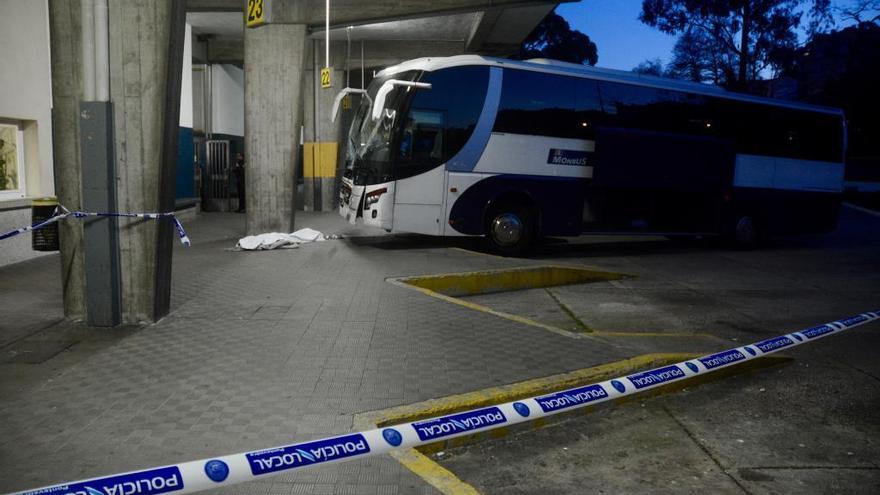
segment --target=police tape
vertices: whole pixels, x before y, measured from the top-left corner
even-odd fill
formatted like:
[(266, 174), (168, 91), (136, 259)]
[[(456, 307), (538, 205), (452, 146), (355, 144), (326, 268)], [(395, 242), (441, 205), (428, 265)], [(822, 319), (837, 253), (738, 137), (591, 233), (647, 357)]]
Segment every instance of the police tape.
[(285, 471), (379, 455), (395, 449), (415, 447), (438, 441), (529, 421), (631, 395), (683, 379), (712, 372), (844, 331), (880, 318), (880, 311), (862, 314), (671, 365), (549, 394), (414, 422), (406, 423), (295, 444), (89, 479), (18, 492), (12, 495), (156, 495), (166, 493), (185, 494), (260, 479)]
[(62, 205), (58, 205), (53, 213), (53, 216), (43, 221), (0, 234), (0, 240), (16, 236), (31, 231), (35, 231), (68, 217), (81, 219), (89, 217), (117, 217), (151, 219), (156, 220), (164, 218), (170, 218), (174, 224), (181, 242), (185, 246), (190, 246), (191, 242), (184, 229), (182, 224), (173, 212), (161, 213), (129, 213), (125, 212), (121, 213), (93, 212), (71, 211)]

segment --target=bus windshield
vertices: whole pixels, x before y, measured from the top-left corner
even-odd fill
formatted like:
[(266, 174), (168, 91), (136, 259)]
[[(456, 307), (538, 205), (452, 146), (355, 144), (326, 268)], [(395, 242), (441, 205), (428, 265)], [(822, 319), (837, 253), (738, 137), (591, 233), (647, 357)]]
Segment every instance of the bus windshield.
[(399, 120), (405, 114), (403, 107), (409, 93), (408, 88), (397, 88), (388, 95), (385, 106), (379, 119), (373, 120), (371, 116), (371, 101), (375, 100), (378, 89), (389, 79), (413, 81), (418, 74), (416, 70), (375, 78), (368, 88), (369, 98), (362, 98), (350, 128), (346, 143), (346, 176), (352, 179), (355, 185), (372, 185), (393, 180), (391, 165), (391, 148)]

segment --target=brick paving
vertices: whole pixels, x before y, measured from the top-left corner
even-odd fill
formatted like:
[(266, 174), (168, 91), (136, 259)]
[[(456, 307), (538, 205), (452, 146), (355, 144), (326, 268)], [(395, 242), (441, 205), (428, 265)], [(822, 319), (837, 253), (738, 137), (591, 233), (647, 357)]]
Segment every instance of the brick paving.
[[(332, 215), (300, 214), (298, 224), (329, 232), (343, 232), (351, 237), (272, 252), (228, 252), (244, 225), (240, 215), (205, 215), (187, 224), (194, 246), (175, 251), (172, 313), (158, 323), (134, 331), (88, 330), (55, 356), (41, 363), (24, 364), (0, 360), (4, 395), (0, 409), (0, 491), (10, 491), (140, 468), (244, 451), (350, 431), (355, 414), (589, 366), (625, 357), (625, 350), (586, 339), (576, 340), (450, 304), (384, 282), (386, 277), (519, 266), (530, 262), (477, 255), (449, 248), (449, 243), (410, 237), (388, 237), (348, 226)], [(228, 487), (227, 492), (255, 494), (322, 493), (386, 494), (433, 493), (433, 489), (388, 456), (282, 475), (270, 480)], [(47, 262), (0, 268), (0, 280), (7, 280), (0, 304), (16, 315), (15, 301), (38, 299), (52, 318), (60, 317), (60, 290), (50, 282), (59, 272), (57, 256)], [(23, 341), (21, 331), (1, 350), (6, 357)], [(37, 284), (53, 288), (43, 293), (29, 289)]]
[[(355, 414), (606, 363), (643, 352), (685, 350), (704, 345), (686, 337), (660, 340), (626, 338), (573, 339), (448, 303), (384, 282), (389, 277), (498, 268), (546, 262), (569, 262), (638, 275), (623, 281), (552, 289), (556, 299), (587, 325), (598, 330), (707, 333), (742, 342), (876, 308), (880, 288), (880, 237), (874, 223), (845, 209), (838, 234), (792, 241), (780, 241), (755, 252), (732, 252), (703, 245), (661, 241), (626, 243), (598, 239), (542, 247), (532, 260), (502, 259), (449, 248), (471, 245), (464, 241), (398, 236), (348, 226), (333, 214), (298, 213), (298, 225), (346, 235), (346, 239), (303, 246), (299, 249), (257, 253), (228, 251), (245, 228), (242, 215), (213, 214), (185, 223), (194, 243), (190, 249), (175, 248), (171, 314), (156, 324), (139, 328), (96, 330), (61, 320), (58, 256), (0, 268), (0, 474), (0, 491), (11, 491), (145, 467), (244, 451), (351, 431)], [(278, 476), (217, 491), (247, 494), (391, 494), (434, 493), (433, 489), (386, 455)], [(878, 379), (872, 344), (849, 347), (830, 345), (799, 351), (802, 356), (831, 356), (869, 378), (866, 387)], [(553, 297), (540, 298), (496, 296), (479, 299), (500, 307), (560, 316)], [(876, 392), (872, 388), (860, 395), (876, 406)], [(869, 412), (847, 409), (849, 417), (869, 417)], [(876, 430), (868, 428), (867, 442), (876, 442)]]

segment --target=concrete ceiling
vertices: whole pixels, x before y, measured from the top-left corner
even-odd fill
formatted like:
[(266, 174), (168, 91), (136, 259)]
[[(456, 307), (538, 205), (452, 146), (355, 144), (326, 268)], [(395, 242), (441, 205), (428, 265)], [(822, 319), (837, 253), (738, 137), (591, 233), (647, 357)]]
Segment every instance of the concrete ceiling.
[[(353, 41), (365, 40), (370, 41), (384, 40), (391, 41), (466, 41), (481, 16), (479, 12), (396, 21), (360, 25), (352, 27), (350, 36)], [(346, 29), (342, 28), (330, 29), (330, 38), (335, 41), (346, 40)], [(323, 29), (312, 31), (311, 37), (323, 39), (325, 35)]]
[[(505, 56), (514, 52), (530, 31), (559, 3), (546, 0), (438, 0), (434, 3), (418, 0), (373, 0), (375, 10), (380, 4), (392, 11), (412, 9), (417, 6), (425, 9), (441, 7), (447, 9), (441, 13), (424, 12), (419, 17), (405, 16), (380, 19), (373, 22), (355, 22), (350, 31), (351, 41), (370, 41), (372, 46), (380, 41), (390, 60), (396, 58), (399, 51), (411, 58), (423, 55), (410, 53), (415, 42), (428, 43), (441, 47), (439, 53), (477, 53), (496, 56)], [(221, 0), (188, 1), (188, 7), (219, 8), (227, 6), (226, 10), (212, 11), (191, 8), (187, 15), (187, 21), (192, 27), (193, 35), (206, 37), (206, 52), (200, 55), (205, 61), (236, 62), (243, 60), (244, 16), (240, 10), (230, 10), (231, 5)], [(345, 9), (361, 11), (362, 16), (378, 15), (378, 11), (365, 11), (354, 8), (353, 0), (331, 0), (331, 14), (336, 4), (339, 13), (344, 13)], [(331, 18), (331, 41), (346, 41), (347, 24), (341, 22), (334, 25)], [(324, 39), (323, 24), (311, 25), (309, 36), (313, 39)], [(471, 11), (453, 10), (468, 5)]]
[(186, 22), (191, 25), (193, 34), (198, 35), (213, 35), (218, 38), (235, 39), (243, 39), (244, 29), (244, 21), (242, 12), (188, 12), (186, 16)]
[[(580, 0), (331, 0), (331, 24), (333, 28), (359, 24), (373, 24), (399, 20), (491, 10), (543, 5), (552, 5)], [(319, 29), (323, 24), (324, 16), (324, 0), (266, 0), (268, 23), (303, 23)], [(244, 0), (187, 0), (187, 12), (228, 11), (242, 12), (245, 5)]]
[(493, 23), (491, 32), (488, 36), (486, 41), (489, 43), (508, 43), (515, 42), (517, 45), (529, 35), (545, 16), (549, 14), (556, 6), (555, 5), (543, 5), (520, 7), (500, 10), (498, 19)]
[(187, 3), (187, 12), (212, 11), (210, 12), (223, 11), (228, 11), (243, 12), (245, 4), (243, 0), (185, 0)]

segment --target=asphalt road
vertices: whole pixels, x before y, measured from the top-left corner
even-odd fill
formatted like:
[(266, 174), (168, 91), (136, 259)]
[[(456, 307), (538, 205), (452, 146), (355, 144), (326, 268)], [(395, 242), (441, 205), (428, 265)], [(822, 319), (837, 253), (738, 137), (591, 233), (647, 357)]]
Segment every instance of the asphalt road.
[[(880, 493), (880, 374), (880, 325), (875, 323), (790, 351), (790, 363), (635, 402), (609, 407), (535, 431), (531, 431), (444, 452), (438, 459), (445, 467), (484, 493), (851, 493)], [(552, 311), (553, 304), (566, 305), (570, 317), (593, 329), (638, 332), (700, 332), (715, 335), (735, 346), (880, 307), (880, 217), (844, 207), (838, 230), (831, 235), (776, 239), (755, 251), (733, 251), (701, 242), (625, 241), (586, 238), (541, 246), (535, 257), (547, 261), (580, 263), (637, 275), (623, 282), (554, 288), (555, 302), (536, 293), (483, 296), (479, 303), (510, 312), (518, 311), (561, 324), (566, 315)]]

